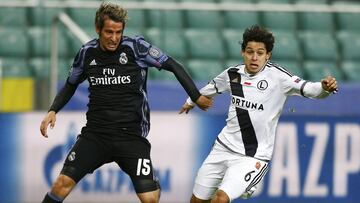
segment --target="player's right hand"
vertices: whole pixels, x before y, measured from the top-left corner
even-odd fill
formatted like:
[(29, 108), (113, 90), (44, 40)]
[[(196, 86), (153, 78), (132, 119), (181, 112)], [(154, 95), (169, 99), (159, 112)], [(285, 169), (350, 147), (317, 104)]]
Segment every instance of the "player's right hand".
[(42, 121), (40, 127), (40, 131), (42, 135), (43, 136), (47, 138), (48, 137), (47, 133), (47, 129), (50, 124), (50, 126), (51, 130), (55, 125), (56, 119), (56, 113), (54, 111), (50, 111), (45, 117)]

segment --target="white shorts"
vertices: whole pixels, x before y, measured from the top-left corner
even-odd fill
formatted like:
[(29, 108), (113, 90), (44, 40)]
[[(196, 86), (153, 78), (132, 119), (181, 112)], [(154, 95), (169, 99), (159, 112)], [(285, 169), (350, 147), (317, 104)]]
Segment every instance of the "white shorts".
[(267, 172), (269, 168), (267, 162), (254, 158), (235, 153), (230, 151), (220, 144), (216, 142), (210, 153), (203, 163), (198, 172), (194, 185), (193, 194), (198, 198), (204, 200), (210, 200), (218, 189), (223, 191), (227, 194), (231, 201), (239, 197), (246, 192), (253, 192), (256, 185), (260, 182)]

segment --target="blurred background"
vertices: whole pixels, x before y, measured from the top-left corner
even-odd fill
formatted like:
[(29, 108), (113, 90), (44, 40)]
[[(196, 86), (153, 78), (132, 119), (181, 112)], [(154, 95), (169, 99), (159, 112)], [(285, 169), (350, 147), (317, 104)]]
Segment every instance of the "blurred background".
[[(271, 59), (296, 75), (308, 80), (317, 81), (329, 74), (334, 76), (339, 82), (339, 92), (325, 100), (313, 100), (295, 97), (289, 99), (280, 120), (272, 168), (254, 197), (246, 202), (306, 203), (356, 203), (360, 198), (358, 190), (360, 183), (360, 1), (330, 0), (128, 0), (114, 1), (128, 9), (130, 18), (126, 26), (125, 35), (130, 36), (140, 35), (182, 63), (200, 88), (229, 66), (241, 63), (239, 42), (246, 27), (257, 24), (267, 27), (275, 36), (275, 46)], [(59, 114), (57, 124), (47, 141), (40, 137), (39, 125), (56, 93), (66, 80), (73, 58), (83, 43), (95, 37), (94, 16), (101, 1), (72, 0), (0, 0), (0, 203), (25, 203), (40, 202), (61, 168), (62, 162), (85, 122), (84, 114), (87, 109), (87, 81), (80, 85), (75, 95)], [(177, 112), (188, 96), (171, 73), (150, 68), (148, 82), (149, 99), (152, 112), (152, 127), (149, 138), (153, 146), (153, 159), (163, 190), (161, 202), (187, 202), (191, 195), (193, 180), (197, 170), (225, 122), (229, 100), (229, 96), (223, 95), (216, 98), (214, 107), (207, 112), (196, 110), (189, 115), (178, 115)], [(65, 202), (138, 202), (128, 178), (116, 166), (110, 165), (98, 170), (83, 180)]]

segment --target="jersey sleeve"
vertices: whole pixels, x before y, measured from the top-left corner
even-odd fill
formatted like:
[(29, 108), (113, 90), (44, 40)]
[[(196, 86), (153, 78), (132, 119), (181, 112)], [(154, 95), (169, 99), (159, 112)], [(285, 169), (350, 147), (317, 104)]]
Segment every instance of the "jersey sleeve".
[(78, 52), (74, 59), (73, 63), (69, 72), (68, 80), (67, 80), (70, 84), (75, 85), (77, 85), (83, 82), (86, 78), (84, 72), (84, 61), (86, 50), (83, 46)]
[(228, 69), (224, 71), (211, 80), (208, 84), (201, 89), (200, 92), (203, 95), (210, 96), (214, 96), (230, 90), (229, 82), (229, 78), (228, 73), (227, 74)]
[(152, 66), (156, 67), (160, 69), (164, 63), (168, 58), (168, 56), (161, 50), (155, 46), (146, 41), (145, 40), (142, 36), (139, 36), (135, 37), (135, 42), (134, 46), (135, 54), (139, 59), (150, 66)]
[(295, 75), (281, 74), (281, 78), (283, 90), (286, 95), (296, 95), (311, 98), (322, 98), (326, 97), (330, 94), (324, 90), (320, 82), (312, 82), (304, 80), (301, 78)]

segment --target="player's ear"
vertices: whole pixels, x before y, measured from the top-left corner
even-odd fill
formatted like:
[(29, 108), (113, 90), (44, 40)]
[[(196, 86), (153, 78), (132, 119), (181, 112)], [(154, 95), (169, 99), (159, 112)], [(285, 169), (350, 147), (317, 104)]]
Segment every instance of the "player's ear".
[(272, 52), (268, 52), (266, 55), (266, 60), (269, 60), (271, 58)]
[(100, 31), (101, 29), (97, 26), (95, 26), (95, 30), (98, 35), (100, 35)]

